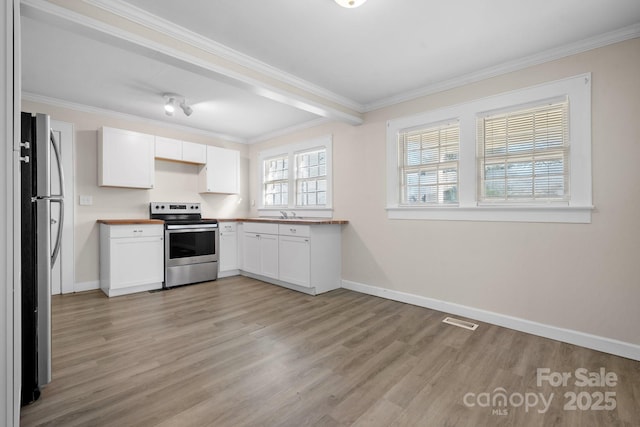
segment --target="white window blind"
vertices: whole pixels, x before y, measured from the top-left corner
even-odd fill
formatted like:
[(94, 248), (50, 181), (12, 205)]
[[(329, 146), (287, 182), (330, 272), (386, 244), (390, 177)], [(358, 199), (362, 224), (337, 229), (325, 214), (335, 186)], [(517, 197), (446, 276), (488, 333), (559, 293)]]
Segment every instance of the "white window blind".
[(458, 170), (460, 135), (459, 123), (457, 121), (452, 123), (446, 123), (410, 131), (403, 131), (398, 134), (399, 155), (400, 163), (399, 167), (401, 187), (401, 198), (400, 203), (406, 205), (423, 205), (454, 204), (458, 202)]
[(264, 161), (264, 177), (263, 181), (264, 191), (264, 206), (288, 206), (289, 173), (288, 168), (288, 156), (279, 157), (268, 159)]
[(477, 120), (478, 162), (478, 202), (509, 202), (568, 201), (570, 197), (569, 178), (569, 167), (568, 100), (525, 109), (481, 117)]
[(322, 149), (295, 154), (296, 168), (296, 206), (302, 207), (307, 206), (313, 207), (318, 206), (325, 206), (327, 202), (327, 160), (326, 149)]

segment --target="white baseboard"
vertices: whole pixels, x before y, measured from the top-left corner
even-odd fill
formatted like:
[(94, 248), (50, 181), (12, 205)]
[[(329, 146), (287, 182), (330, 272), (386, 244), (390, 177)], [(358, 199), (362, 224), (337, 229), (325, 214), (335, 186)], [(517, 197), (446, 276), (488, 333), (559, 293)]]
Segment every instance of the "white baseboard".
[(219, 271), (218, 276), (218, 278), (223, 278), (235, 276), (240, 275), (240, 270), (237, 269), (233, 270)]
[(74, 292), (80, 292), (100, 289), (100, 285), (99, 281), (88, 281), (86, 282), (79, 282), (75, 283), (74, 288)]
[(350, 290), (414, 305), (461, 316), (539, 336), (556, 340), (600, 351), (640, 361), (640, 345), (621, 341), (540, 323), (458, 304), (439, 300), (417, 295), (368, 285), (347, 280), (342, 280), (342, 287)]

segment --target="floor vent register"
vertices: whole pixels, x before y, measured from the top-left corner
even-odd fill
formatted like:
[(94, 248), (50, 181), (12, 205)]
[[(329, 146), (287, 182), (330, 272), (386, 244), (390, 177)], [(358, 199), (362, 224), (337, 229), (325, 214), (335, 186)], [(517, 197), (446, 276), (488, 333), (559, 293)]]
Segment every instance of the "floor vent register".
[(450, 317), (446, 317), (443, 321), (443, 323), (444, 323), (460, 327), (466, 329), (471, 330), (475, 330), (477, 329), (479, 325), (471, 322), (454, 318)]

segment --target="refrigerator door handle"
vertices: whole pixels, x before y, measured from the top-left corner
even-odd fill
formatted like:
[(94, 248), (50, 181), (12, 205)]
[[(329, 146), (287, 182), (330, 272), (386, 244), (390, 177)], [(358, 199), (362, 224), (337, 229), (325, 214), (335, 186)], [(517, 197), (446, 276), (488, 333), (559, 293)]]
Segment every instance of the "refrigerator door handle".
[(59, 199), (52, 199), (52, 202), (60, 204), (60, 214), (56, 240), (51, 257), (51, 265), (54, 265), (59, 254), (61, 244), (62, 232), (64, 224), (64, 201), (63, 199), (65, 186), (61, 155), (58, 141), (56, 140), (54, 132), (50, 129), (50, 140), (54, 151), (60, 182), (60, 190)]
[(56, 140), (54, 132), (50, 129), (50, 136), (51, 144), (53, 148), (56, 159), (57, 168), (60, 180), (60, 194), (55, 197), (64, 198), (64, 191), (65, 187), (63, 170), (62, 166), (62, 162), (59, 145), (58, 141)]
[[(64, 220), (64, 199), (52, 199), (50, 203), (58, 203), (60, 206), (60, 210), (59, 223), (57, 231), (57, 235), (55, 243), (51, 257), (51, 265), (52, 267), (55, 263), (60, 251), (62, 235)], [(53, 218), (51, 221), (55, 221)]]

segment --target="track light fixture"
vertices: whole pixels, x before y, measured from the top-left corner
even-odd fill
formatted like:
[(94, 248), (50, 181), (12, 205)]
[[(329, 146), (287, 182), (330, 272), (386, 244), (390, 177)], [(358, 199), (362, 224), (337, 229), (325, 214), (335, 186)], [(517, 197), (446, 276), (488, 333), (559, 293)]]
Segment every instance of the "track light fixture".
[(165, 107), (164, 105), (165, 114), (169, 116), (173, 116), (177, 105), (181, 108), (183, 112), (186, 116), (190, 116), (193, 112), (192, 107), (187, 104), (185, 98), (179, 95), (170, 93), (162, 94), (165, 101)]
[(184, 100), (180, 103), (180, 107), (183, 111), (186, 116), (190, 116), (193, 112), (193, 111), (192, 107), (186, 104), (185, 100)]
[(175, 102), (176, 102), (174, 97), (169, 97), (165, 96), (166, 100), (165, 107), (164, 105), (165, 114), (172, 117), (175, 111)]

